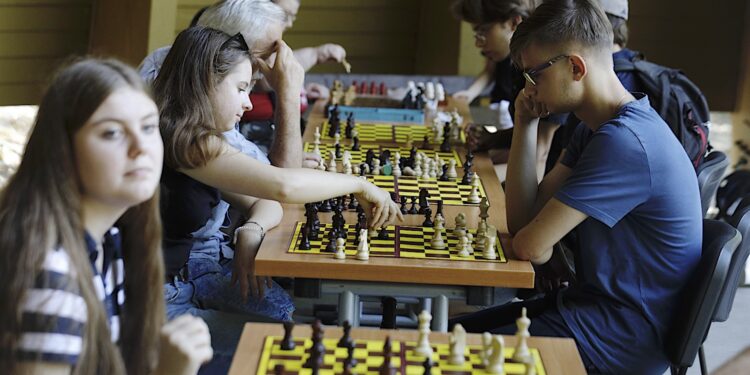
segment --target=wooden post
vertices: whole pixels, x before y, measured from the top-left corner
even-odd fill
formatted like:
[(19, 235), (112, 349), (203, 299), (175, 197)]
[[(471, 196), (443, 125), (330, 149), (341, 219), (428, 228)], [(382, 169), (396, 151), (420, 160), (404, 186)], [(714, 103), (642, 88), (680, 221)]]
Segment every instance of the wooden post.
[(91, 32), (88, 52), (95, 55), (116, 57), (134, 66), (138, 65), (148, 53), (157, 48), (171, 43), (174, 35), (177, 5), (177, 0), (131, 0), (127, 1), (113, 0), (96, 0), (93, 8)]

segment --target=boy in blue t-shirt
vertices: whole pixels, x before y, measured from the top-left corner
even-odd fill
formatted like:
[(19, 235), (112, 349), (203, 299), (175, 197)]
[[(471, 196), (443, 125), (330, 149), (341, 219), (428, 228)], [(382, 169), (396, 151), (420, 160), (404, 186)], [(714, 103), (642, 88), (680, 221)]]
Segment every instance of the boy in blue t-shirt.
[[(577, 284), (546, 298), (494, 308), (454, 320), (473, 332), (489, 330), (510, 335), (516, 331), (514, 322), (522, 306), (528, 308), (532, 335), (573, 337), (585, 364), (590, 371), (609, 373), (663, 374), (669, 364), (664, 351), (664, 339), (672, 321), (679, 295), (701, 257), (702, 219), (697, 180), (692, 166), (680, 144), (643, 95), (634, 96), (623, 87), (613, 70), (611, 26), (599, 5), (594, 0), (551, 0), (542, 4), (516, 31), (511, 42), (511, 52), (515, 63), (522, 68), (527, 82), (516, 101), (515, 128), (506, 183), (506, 205), (508, 228), (514, 236), (512, 247), (516, 257), (540, 265), (549, 261), (555, 243), (577, 226), (581, 248)], [(539, 185), (534, 167), (538, 117), (561, 112), (572, 112), (582, 120), (560, 160)]]

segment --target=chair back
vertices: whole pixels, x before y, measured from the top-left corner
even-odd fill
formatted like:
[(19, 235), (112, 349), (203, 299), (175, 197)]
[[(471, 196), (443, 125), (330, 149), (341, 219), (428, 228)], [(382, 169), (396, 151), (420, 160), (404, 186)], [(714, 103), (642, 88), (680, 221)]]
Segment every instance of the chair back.
[(703, 219), (703, 244), (701, 258), (698, 265), (694, 271), (683, 291), (672, 326), (666, 337), (666, 353), (673, 366), (684, 368), (691, 366), (704, 340), (716, 309), (719, 297), (726, 280), (733, 254), (741, 241), (739, 232), (729, 224), (717, 220)]
[(707, 155), (703, 162), (700, 166), (697, 171), (703, 216), (705, 216), (711, 204), (711, 200), (715, 196), (724, 173), (729, 163), (727, 155), (720, 151), (713, 151)]
[[(713, 321), (718, 322), (723, 322), (727, 320), (731, 311), (737, 289), (741, 281), (740, 279), (743, 274), (746, 262), (750, 253), (750, 204), (741, 204), (738, 207), (733, 216), (729, 219), (729, 223), (738, 230), (742, 237), (740, 244), (733, 254), (728, 272), (727, 279), (719, 297), (718, 305), (714, 314)], [(746, 198), (742, 200), (750, 203), (750, 198)]]

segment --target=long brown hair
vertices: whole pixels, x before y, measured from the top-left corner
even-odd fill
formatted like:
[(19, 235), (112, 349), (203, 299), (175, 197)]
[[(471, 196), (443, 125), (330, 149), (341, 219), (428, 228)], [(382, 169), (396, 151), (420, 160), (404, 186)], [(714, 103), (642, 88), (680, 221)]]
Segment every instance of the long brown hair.
[(164, 269), (161, 252), (161, 225), (158, 207), (158, 195), (128, 210), (117, 223), (122, 234), (126, 300), (121, 318), (120, 351), (112, 341), (104, 307), (98, 299), (92, 284), (93, 275), (83, 236), (84, 230), (81, 215), (81, 188), (75, 166), (73, 136), (112, 92), (125, 86), (146, 92), (144, 85), (133, 69), (115, 60), (84, 59), (75, 62), (60, 71), (52, 81), (43, 98), (20, 166), (0, 196), (0, 273), (3, 277), (0, 290), (0, 346), (0, 372), (12, 373), (17, 364), (16, 355), (17, 343), (21, 333), (21, 301), (26, 291), (32, 288), (47, 252), (58, 247), (66, 251), (75, 270), (74, 287), (80, 291), (88, 310), (82, 352), (73, 372), (81, 374), (141, 374), (150, 372), (157, 358), (160, 329), (164, 322), (165, 313), (162, 291)]
[(219, 83), (227, 76), (232, 69), (246, 58), (250, 59), (248, 48), (241, 34), (230, 36), (218, 30), (197, 26), (182, 31), (177, 37), (161, 68), (158, 76), (154, 83), (154, 94), (160, 114), (160, 128), (164, 142), (164, 161), (167, 166), (176, 169), (184, 168), (189, 169), (201, 167), (219, 155), (220, 149), (210, 142), (213, 137), (220, 136), (221, 132), (216, 129), (210, 97)]

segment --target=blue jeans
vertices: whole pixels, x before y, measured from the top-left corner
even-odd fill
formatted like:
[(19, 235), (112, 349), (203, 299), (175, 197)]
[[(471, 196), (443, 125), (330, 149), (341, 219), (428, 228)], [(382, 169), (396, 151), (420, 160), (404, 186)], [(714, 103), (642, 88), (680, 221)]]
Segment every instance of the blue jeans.
[(164, 284), (164, 293), (166, 301), (167, 317), (171, 320), (183, 314), (188, 314), (202, 318), (207, 323), (211, 336), (211, 343), (214, 353), (212, 360), (201, 368), (200, 374), (226, 374), (229, 370), (230, 365), (238, 344), (245, 323), (252, 322), (278, 322), (273, 319), (260, 315), (255, 315), (247, 313), (239, 314), (220, 311), (202, 306), (197, 297), (194, 282), (184, 282), (176, 280), (170, 283)]

